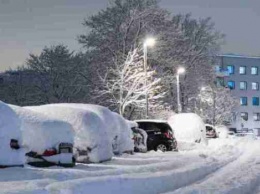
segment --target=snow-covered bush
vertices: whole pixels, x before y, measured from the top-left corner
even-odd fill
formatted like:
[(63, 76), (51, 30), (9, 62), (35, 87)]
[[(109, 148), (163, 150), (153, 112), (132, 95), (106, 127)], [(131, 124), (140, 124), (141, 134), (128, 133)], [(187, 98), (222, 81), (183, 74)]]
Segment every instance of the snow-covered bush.
[(112, 148), (111, 144), (106, 128), (109, 122), (113, 122), (113, 119), (106, 123), (102, 121), (100, 117), (93, 111), (89, 111), (85, 109), (79, 107), (73, 106), (67, 106), (64, 104), (55, 104), (51, 105), (47, 105), (34, 107), (26, 107), (32, 110), (36, 111), (49, 116), (53, 118), (61, 120), (67, 122), (71, 124), (75, 133), (75, 140), (74, 147), (78, 150), (76, 151), (77, 157), (77, 161), (82, 162), (100, 162), (105, 161), (111, 159), (113, 154), (112, 152)]
[(179, 113), (181, 114), (176, 114), (169, 118), (168, 122), (173, 130), (177, 141), (181, 141), (194, 143), (195, 142), (199, 143), (199, 142), (207, 144), (206, 133), (205, 125), (202, 119), (197, 115), (193, 113)]
[(61, 143), (67, 143), (74, 144), (74, 133), (72, 127), (69, 123), (58, 120), (28, 109), (12, 105), (9, 105), (21, 120), (21, 127), (23, 140), (23, 144), (29, 151), (33, 151), (39, 153), (37, 154), (42, 154), (46, 149), (55, 148)]
[(220, 126), (215, 126), (216, 132), (219, 138), (224, 138), (222, 139), (227, 138), (228, 138), (229, 134), (228, 136), (229, 133), (229, 130), (226, 126), (222, 125), (218, 125)]
[(21, 124), (19, 119), (14, 111), (6, 104), (0, 101), (0, 165), (4, 166), (19, 165), (23, 165), (25, 161), (25, 154), (24, 149), (13, 149), (10, 147), (10, 143), (12, 139), (17, 140), (20, 146), (21, 146), (22, 138), (22, 133), (20, 129)]

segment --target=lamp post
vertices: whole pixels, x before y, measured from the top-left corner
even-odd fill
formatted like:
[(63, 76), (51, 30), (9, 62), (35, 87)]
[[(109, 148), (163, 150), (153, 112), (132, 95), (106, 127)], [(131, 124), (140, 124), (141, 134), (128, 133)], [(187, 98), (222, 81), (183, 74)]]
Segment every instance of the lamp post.
[(181, 113), (182, 111), (182, 107), (180, 101), (180, 82), (179, 78), (180, 74), (181, 74), (185, 73), (185, 69), (183, 67), (179, 67), (177, 70), (177, 77), (176, 75), (177, 83), (177, 99), (178, 109), (178, 113)]
[(150, 47), (154, 46), (155, 42), (155, 39), (153, 38), (147, 38), (144, 42), (144, 63), (145, 79), (145, 94), (146, 110), (146, 118), (148, 118), (148, 110), (149, 106), (148, 101), (148, 96), (147, 81), (147, 48)]

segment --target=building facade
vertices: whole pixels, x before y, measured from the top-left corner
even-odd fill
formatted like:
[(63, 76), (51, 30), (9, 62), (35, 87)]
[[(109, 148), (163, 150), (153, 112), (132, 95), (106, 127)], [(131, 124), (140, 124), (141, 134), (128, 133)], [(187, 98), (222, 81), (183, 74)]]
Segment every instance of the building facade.
[(240, 106), (233, 112), (234, 116), (230, 128), (236, 129), (238, 131), (243, 131), (260, 130), (260, 92), (259, 88), (260, 80), (260, 57), (250, 57), (231, 55), (220, 55), (220, 69), (225, 72), (228, 72), (228, 75), (223, 77), (223, 84), (227, 87), (229, 87), (233, 96), (237, 97), (240, 101)]

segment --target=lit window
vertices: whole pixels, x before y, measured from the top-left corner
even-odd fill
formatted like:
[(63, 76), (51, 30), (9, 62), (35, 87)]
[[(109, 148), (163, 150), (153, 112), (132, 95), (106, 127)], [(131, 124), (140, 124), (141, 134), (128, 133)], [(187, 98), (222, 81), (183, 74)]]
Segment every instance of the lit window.
[(260, 113), (254, 113), (253, 116), (254, 121), (260, 121)]
[(248, 119), (248, 113), (244, 112), (241, 112), (241, 119), (245, 121), (249, 120)]
[(252, 105), (255, 106), (259, 106), (259, 97), (253, 97), (252, 100)]
[(252, 82), (252, 90), (259, 90), (259, 83), (257, 82)]
[(228, 84), (228, 88), (233, 89), (235, 89), (235, 82), (233, 81), (228, 81), (227, 86)]
[(234, 74), (234, 66), (230, 65), (228, 65), (227, 68), (229, 74)]
[(246, 67), (245, 66), (241, 66), (239, 69), (239, 74), (246, 74)]
[(242, 106), (246, 106), (247, 104), (247, 97), (241, 97), (240, 99), (240, 103)]
[(251, 74), (254, 75), (258, 75), (258, 67), (251, 67)]
[(247, 84), (244, 80), (243, 82), (240, 82), (240, 90), (246, 90), (247, 88)]

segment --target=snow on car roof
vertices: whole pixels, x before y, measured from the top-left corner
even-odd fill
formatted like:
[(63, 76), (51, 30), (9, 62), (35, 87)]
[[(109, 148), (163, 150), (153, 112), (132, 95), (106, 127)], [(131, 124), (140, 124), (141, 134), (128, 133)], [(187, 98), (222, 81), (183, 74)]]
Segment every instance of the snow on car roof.
[(135, 122), (147, 122), (160, 123), (169, 123), (165, 120), (161, 120), (151, 119), (144, 119), (142, 120), (135, 120)]

